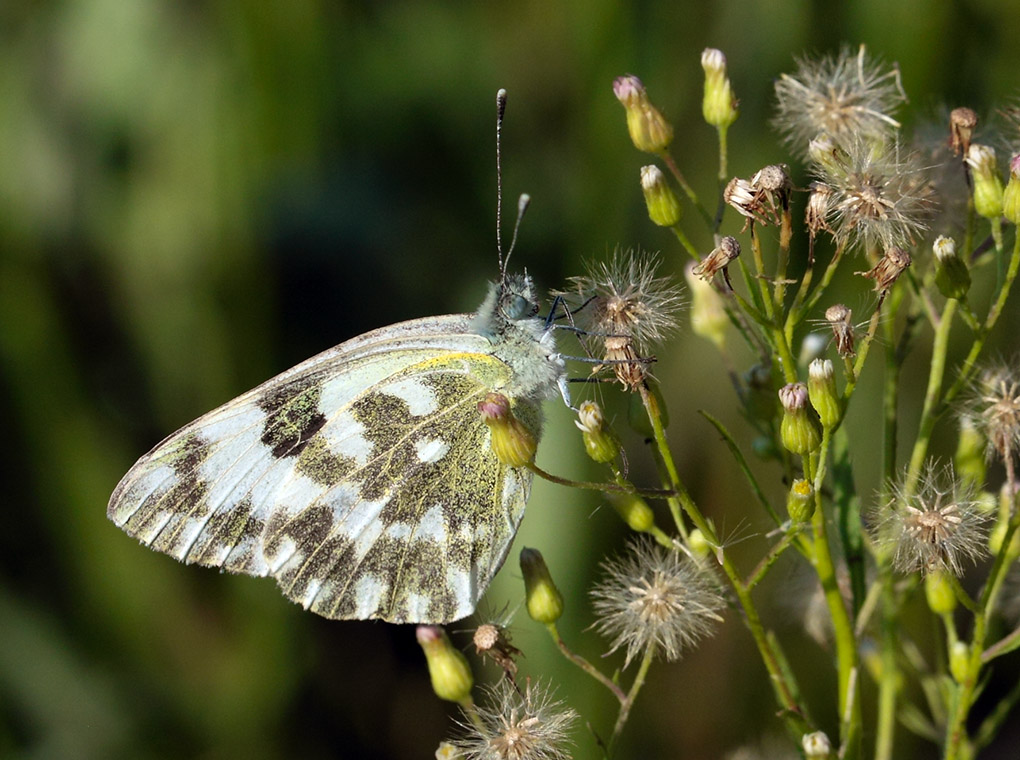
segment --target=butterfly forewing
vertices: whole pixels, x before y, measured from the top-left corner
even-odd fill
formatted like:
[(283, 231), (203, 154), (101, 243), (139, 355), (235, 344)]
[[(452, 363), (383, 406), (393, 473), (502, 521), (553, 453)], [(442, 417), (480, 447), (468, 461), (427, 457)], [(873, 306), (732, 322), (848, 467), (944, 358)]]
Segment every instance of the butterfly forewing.
[[(380, 618), (395, 622), (446, 622), (469, 614), (504, 558), (523, 513), (530, 485), (530, 471), (502, 466), (488, 447), (488, 431), (475, 406), (487, 392), (504, 388), (511, 379), (509, 366), (490, 355), (490, 341), (472, 332), (469, 317), (458, 315), (411, 321), (369, 333), (307, 361), (194, 422), (163, 441), (132, 468), (115, 491), (108, 510), (112, 520), (145, 543), (182, 560), (250, 574), (275, 576), (286, 596), (329, 618)], [(514, 398), (516, 414), (538, 434), (539, 416), (535, 402)]]

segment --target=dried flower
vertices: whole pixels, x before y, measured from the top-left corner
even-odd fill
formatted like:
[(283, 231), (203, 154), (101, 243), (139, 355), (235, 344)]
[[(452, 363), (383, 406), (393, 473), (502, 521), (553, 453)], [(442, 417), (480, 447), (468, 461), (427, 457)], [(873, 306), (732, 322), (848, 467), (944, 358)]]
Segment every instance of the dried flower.
[(522, 652), (511, 644), (509, 632), (502, 624), (491, 622), (482, 624), (477, 627), (473, 636), (473, 643), (478, 654), (489, 658), (503, 670), (508, 678), (513, 679), (517, 672), (516, 658)]
[(897, 142), (883, 143), (854, 139), (843, 145), (839, 151), (830, 155), (828, 165), (815, 162), (818, 179), (831, 190), (829, 222), (835, 231), (834, 237), (839, 243), (871, 250), (880, 244), (886, 248), (893, 246), (907, 247), (925, 230), (935, 206), (934, 189), (915, 153), (901, 153)]
[(558, 700), (554, 700), (548, 689), (541, 684), (529, 682), (521, 694), (509, 680), (505, 679), (491, 689), (486, 689), (489, 704), (475, 708), (476, 721), (466, 719), (460, 723), (464, 734), (452, 742), (465, 760), (565, 760), (570, 757), (568, 733), (578, 714)]
[(994, 455), (1003, 461), (1010, 460), (1020, 452), (1020, 377), (1012, 367), (1002, 364), (987, 369), (981, 375), (964, 408), (964, 414), (981, 434), (986, 442), (986, 454), (990, 460)]
[(805, 58), (797, 61), (797, 71), (792, 75), (783, 74), (776, 83), (777, 111), (774, 124), (792, 148), (804, 155), (808, 141), (820, 134), (827, 134), (840, 141), (852, 135), (869, 140), (886, 140), (900, 125), (891, 115), (899, 105), (906, 101), (897, 67), (884, 68), (880, 61), (868, 56), (863, 44), (855, 56), (848, 48), (843, 48), (838, 55), (815, 60)]
[(826, 231), (831, 235), (835, 233), (827, 221), (832, 212), (832, 202), (833, 190), (822, 182), (812, 182), (810, 186), (810, 192), (805, 211), (805, 223), (812, 242), (819, 232)]
[(717, 246), (697, 265), (692, 270), (694, 274), (706, 281), (710, 281), (716, 273), (721, 270), (726, 274), (726, 267), (740, 255), (741, 247), (738, 241), (732, 235), (721, 238)]
[(754, 174), (750, 180), (734, 178), (729, 182), (724, 190), (724, 201), (735, 208), (743, 216), (764, 225), (780, 225), (784, 214), (788, 211), (791, 185), (788, 173), (788, 169), (785, 165), (777, 164), (764, 167)]
[(602, 563), (604, 576), (590, 592), (597, 618), (595, 629), (612, 639), (611, 651), (626, 647), (626, 666), (637, 655), (652, 647), (670, 661), (677, 659), (682, 651), (710, 633), (714, 623), (722, 619), (718, 613), (725, 604), (695, 561), (676, 551), (663, 548), (650, 539), (637, 539), (630, 543), (626, 554)]
[(899, 277), (911, 263), (911, 256), (901, 248), (894, 246), (887, 249), (884, 255), (871, 270), (856, 273), (874, 280), (876, 293), (877, 291), (882, 299), (888, 292)]
[(855, 356), (855, 342), (854, 329), (851, 322), (852, 312), (849, 308), (842, 304), (835, 304), (827, 308), (825, 315), (825, 319), (831, 326), (836, 344), (838, 354), (842, 357), (846, 358)]
[(879, 510), (877, 528), (877, 542), (894, 550), (893, 563), (897, 570), (906, 573), (919, 571), (925, 574), (939, 570), (962, 576), (964, 560), (974, 561), (985, 553), (986, 515), (980, 510), (971, 490), (956, 478), (951, 465), (939, 467), (930, 461), (925, 467), (913, 491), (908, 491), (903, 483), (892, 485), (893, 499)]
[(978, 121), (977, 115), (971, 108), (960, 107), (952, 110), (950, 114), (950, 123), (951, 145), (954, 155), (961, 156), (967, 156), (969, 150), (971, 138)]
[(682, 303), (680, 288), (668, 277), (656, 277), (657, 262), (655, 258), (628, 253), (615, 255), (610, 263), (602, 262), (589, 266), (587, 275), (571, 278), (576, 293), (586, 302), (586, 325), (590, 338), (602, 344), (601, 356), (611, 366), (624, 387), (634, 389), (646, 378), (651, 345), (661, 340), (677, 326), (676, 313)]

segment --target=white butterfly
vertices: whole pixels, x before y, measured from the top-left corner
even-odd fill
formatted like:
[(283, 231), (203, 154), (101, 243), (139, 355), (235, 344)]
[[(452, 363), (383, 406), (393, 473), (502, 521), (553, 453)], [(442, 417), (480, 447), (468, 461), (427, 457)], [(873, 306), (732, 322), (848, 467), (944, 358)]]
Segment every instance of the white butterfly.
[(469, 615), (505, 558), (523, 514), (531, 483), (531, 471), (502, 464), (489, 448), (489, 432), (476, 404), (493, 390), (507, 396), (517, 417), (538, 437), (541, 423), (539, 403), (565, 387), (564, 362), (555, 349), (552, 330), (539, 316), (531, 279), (505, 275), (474, 315), (452, 315), (408, 321), (366, 333), (306, 361), (207, 414), (168, 437), (134, 465), (114, 491), (107, 510), (111, 520), (150, 547), (187, 562), (276, 579), (287, 597), (328, 618), (443, 623)]

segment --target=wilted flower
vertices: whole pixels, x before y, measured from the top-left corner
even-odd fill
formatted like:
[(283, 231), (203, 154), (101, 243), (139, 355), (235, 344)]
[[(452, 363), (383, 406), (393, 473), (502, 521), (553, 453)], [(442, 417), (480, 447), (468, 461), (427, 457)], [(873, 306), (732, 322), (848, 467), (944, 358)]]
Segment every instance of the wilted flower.
[(764, 167), (753, 175), (750, 181), (734, 177), (724, 189), (723, 200), (745, 217), (764, 225), (770, 224), (780, 225), (784, 213), (788, 211), (791, 185), (786, 165), (775, 164)]
[(883, 256), (870, 271), (856, 273), (873, 280), (875, 284), (874, 290), (880, 295), (880, 299), (885, 296), (899, 277), (911, 264), (911, 256), (900, 247), (894, 246), (887, 249)]
[(676, 313), (682, 303), (680, 287), (669, 277), (656, 277), (657, 262), (654, 258), (628, 253), (614, 256), (609, 263), (601, 262), (590, 266), (587, 275), (571, 278), (576, 294), (586, 302), (586, 324), (591, 338), (602, 344), (601, 352), (594, 348), (614, 370), (619, 380), (628, 388), (636, 388), (647, 376), (648, 354), (652, 345), (661, 340), (677, 326)]
[(565, 760), (570, 757), (568, 733), (577, 716), (576, 712), (551, 696), (547, 688), (537, 683), (528, 682), (521, 694), (509, 680), (504, 679), (493, 688), (487, 690), (487, 705), (479, 705), (476, 709), (477, 720), (462, 720), (463, 735), (452, 742), (465, 760)]
[(855, 343), (854, 328), (851, 322), (852, 312), (849, 308), (842, 304), (835, 304), (827, 308), (825, 315), (825, 319), (831, 326), (836, 343), (837, 353), (842, 357), (846, 358), (855, 356)]
[(516, 676), (517, 668), (515, 658), (521, 654), (520, 650), (513, 646), (510, 642), (510, 636), (506, 627), (496, 622), (487, 622), (478, 626), (473, 635), (473, 642), (477, 654), (487, 657), (504, 670), (508, 678), (512, 679)]
[(967, 157), (973, 132), (978, 120), (977, 115), (972, 109), (964, 107), (952, 109), (950, 116), (951, 147), (954, 155)]
[(900, 125), (891, 115), (899, 105), (906, 101), (897, 67), (884, 68), (882, 63), (868, 56), (863, 44), (855, 56), (848, 48), (843, 48), (838, 55), (825, 57), (819, 60), (799, 59), (797, 71), (792, 75), (783, 74), (776, 83), (777, 111), (774, 124), (794, 150), (804, 154), (808, 142), (822, 132), (840, 140), (854, 135), (870, 141), (887, 139)]
[(894, 549), (893, 563), (897, 570), (906, 573), (918, 571), (925, 573), (941, 570), (962, 576), (964, 560), (974, 561), (985, 553), (986, 515), (980, 510), (970, 488), (956, 478), (951, 465), (939, 467), (930, 462), (925, 468), (913, 491), (907, 491), (905, 484), (893, 484), (893, 498), (878, 511), (877, 542)]
[(741, 249), (739, 242), (732, 235), (721, 238), (718, 245), (697, 265), (692, 269), (693, 273), (705, 281), (710, 281), (716, 272), (722, 270), (726, 277), (726, 267), (739, 256)]
[(982, 373), (965, 406), (964, 413), (984, 438), (988, 457), (996, 456), (1005, 462), (1020, 452), (1020, 380), (1016, 371), (1004, 364), (987, 369)]
[(596, 618), (595, 629), (612, 639), (611, 651), (626, 647), (626, 664), (651, 645), (668, 660), (676, 660), (682, 651), (710, 633), (715, 622), (723, 620), (717, 612), (724, 607), (724, 600), (716, 593), (706, 575), (693, 560), (675, 550), (667, 550), (647, 538), (630, 542), (627, 554), (602, 563), (604, 576), (591, 592)]

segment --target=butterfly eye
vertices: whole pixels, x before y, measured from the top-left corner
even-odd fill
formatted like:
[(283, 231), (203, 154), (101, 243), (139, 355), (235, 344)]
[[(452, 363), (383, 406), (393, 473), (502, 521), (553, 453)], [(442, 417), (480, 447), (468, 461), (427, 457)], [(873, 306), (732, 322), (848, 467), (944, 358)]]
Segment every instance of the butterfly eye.
[(506, 299), (503, 308), (504, 315), (511, 320), (515, 320), (530, 317), (536, 312), (536, 306), (523, 296), (516, 294), (510, 294)]

